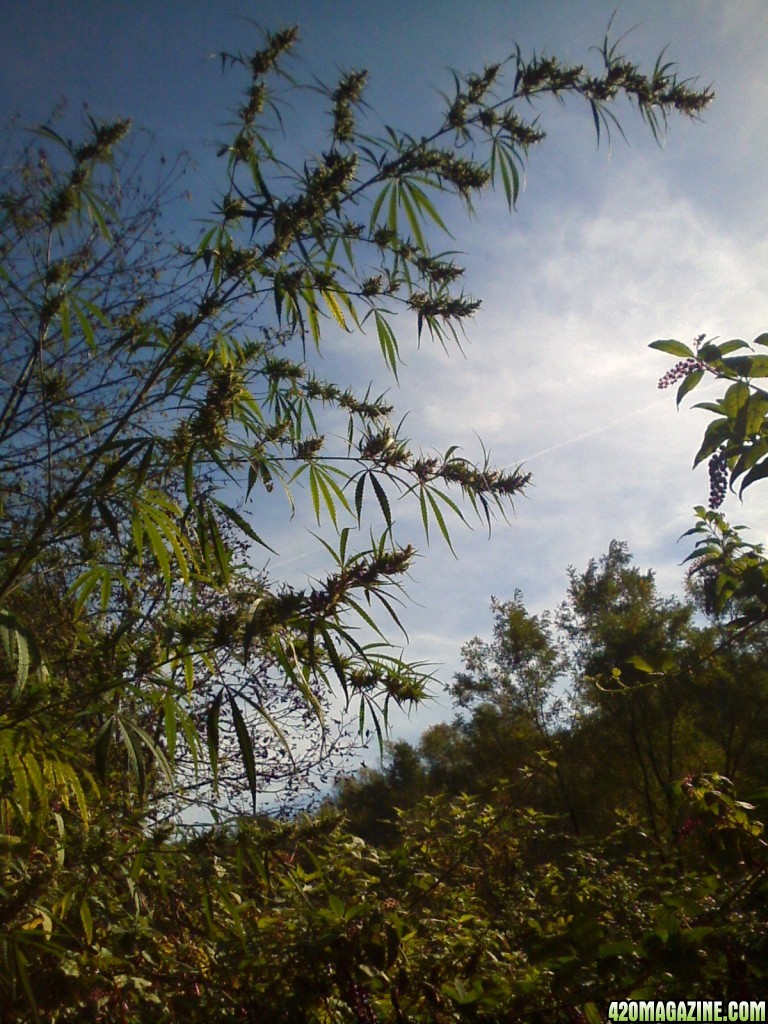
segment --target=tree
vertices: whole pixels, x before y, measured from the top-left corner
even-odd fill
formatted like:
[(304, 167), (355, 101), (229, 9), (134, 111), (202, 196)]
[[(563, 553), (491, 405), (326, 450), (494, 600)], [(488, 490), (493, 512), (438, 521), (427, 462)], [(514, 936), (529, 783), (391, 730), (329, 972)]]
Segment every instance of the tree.
[[(416, 334), (451, 344), (480, 304), (460, 290), (462, 269), (433, 242), (446, 230), (438, 200), (454, 194), (468, 209), (485, 186), (499, 186), (513, 209), (526, 154), (545, 134), (519, 110), (542, 97), (576, 95), (589, 104), (598, 134), (617, 122), (609, 104), (625, 96), (658, 136), (670, 112), (695, 117), (711, 100), (659, 62), (648, 76), (606, 43), (599, 71), (517, 52), (505, 62), (456, 79), (441, 122), (418, 139), (390, 130), (380, 138), (359, 125), (366, 74), (347, 72), (331, 87), (304, 87), (331, 109), (321, 154), (292, 169), (273, 142), (295, 29), (269, 34), (255, 54), (223, 54), (222, 63), (247, 79), (232, 138), (221, 148), (226, 180), (212, 221), (193, 243), (158, 234), (158, 217), (178, 181), (175, 170), (145, 191), (139, 153), (126, 144), (130, 122), (90, 123), (81, 142), (69, 141), (51, 124), (39, 130), (3, 183), (0, 205), (0, 297), (2, 304), (0, 623), (5, 656), (0, 683), (4, 921), (2, 992), (12, 1021), (36, 1000), (33, 964), (43, 957), (51, 972), (72, 970), (72, 940), (86, 948), (84, 959), (93, 968), (95, 930), (120, 932), (126, 891), (132, 903), (130, 932), (152, 925), (135, 887), (162, 820), (191, 804), (226, 813), (255, 805), (268, 780), (296, 778), (296, 749), (284, 725), (319, 723), (311, 764), (321, 761), (331, 732), (329, 694), (336, 690), (382, 738), (388, 705), (421, 700), (426, 675), (391, 649), (380, 613), (400, 627), (396, 603), (415, 548), (397, 540), (393, 498), (417, 503), (425, 529), (452, 543), (447, 518), (470, 508), (489, 524), (526, 486), (526, 472), (473, 464), (451, 449), (427, 454), (405, 437), (386, 398), (322, 378), (314, 358), (332, 329), (374, 335), (387, 371), (396, 378), (400, 345), (392, 320), (399, 310), (413, 317)], [(321, 541), (331, 567), (321, 579), (299, 589), (252, 568), (252, 550), (272, 550), (254, 512), (280, 488), (291, 494), (303, 485), (316, 521), (332, 524), (338, 542)], [(109, 996), (91, 1003), (110, 1020), (134, 1011)], [(371, 503), (384, 528), (362, 540)], [(174, 888), (159, 867), (156, 882), (166, 900)], [(124, 896), (110, 903), (113, 883)]]
[(394, 744), (386, 769), (343, 782), (336, 801), (360, 836), (379, 843), (396, 840), (394, 808), (409, 809), (425, 795), (470, 793), (486, 801), (494, 790), (527, 771), (531, 773), (526, 799), (537, 811), (553, 816), (549, 831), (602, 839), (616, 827), (617, 815), (637, 820), (663, 846), (675, 842), (679, 825), (679, 781), (716, 772), (749, 798), (760, 798), (767, 749), (763, 738), (768, 721), (768, 678), (765, 671), (765, 638), (756, 634), (726, 643), (723, 628), (716, 622), (697, 623), (695, 602), (660, 596), (653, 575), (635, 567), (625, 545), (613, 541), (606, 556), (591, 561), (582, 573), (570, 568), (567, 598), (554, 613), (528, 613), (519, 591), (510, 602), (493, 601), (493, 639), (474, 638), (462, 648), (465, 666), (450, 688), (460, 714), (452, 723), (433, 726), (413, 746)]

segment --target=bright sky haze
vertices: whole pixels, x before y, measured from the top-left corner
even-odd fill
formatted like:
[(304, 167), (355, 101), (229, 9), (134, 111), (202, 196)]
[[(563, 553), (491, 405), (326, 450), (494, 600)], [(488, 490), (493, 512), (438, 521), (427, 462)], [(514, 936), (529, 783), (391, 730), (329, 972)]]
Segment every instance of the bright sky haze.
[[(687, 547), (677, 539), (692, 523), (692, 505), (707, 503), (707, 467), (690, 472), (707, 414), (675, 407), (673, 395), (655, 387), (672, 360), (646, 348), (657, 337), (690, 341), (698, 334), (751, 339), (768, 328), (765, 299), (768, 270), (768, 76), (768, 5), (762, 0), (632, 0), (603, 2), (410, 0), (307, 0), (159, 3), (148, 0), (75, 0), (68, 2), (1, 3), (0, 94), (5, 120), (18, 113), (21, 126), (43, 122), (59, 98), (68, 98), (68, 124), (76, 125), (83, 102), (96, 117), (128, 116), (155, 135), (161, 153), (189, 151), (197, 165), (187, 181), (193, 203), (180, 214), (210, 209), (223, 181), (213, 153), (243, 82), (209, 57), (219, 50), (252, 50), (260, 41), (256, 28), (300, 24), (295, 74), (330, 81), (344, 68), (366, 68), (371, 75), (367, 96), (373, 118), (420, 134), (438, 123), (452, 68), (466, 73), (521, 49), (584, 62), (609, 28), (628, 56), (649, 70), (660, 53), (716, 92), (716, 100), (698, 125), (673, 119), (662, 147), (629, 108), (620, 111), (627, 136), (598, 147), (586, 105), (543, 103), (540, 109), (548, 139), (533, 151), (517, 213), (506, 214), (503, 196), (489, 192), (470, 221), (451, 207), (455, 237), (442, 245), (463, 252), (467, 290), (484, 301), (468, 331), (463, 353), (416, 341), (416, 326), (403, 319), (398, 331), (405, 360), (398, 391), (387, 376), (374, 336), (328, 334), (323, 369), (345, 382), (374, 380), (374, 394), (387, 387), (415, 442), (441, 450), (458, 443), (470, 459), (482, 457), (481, 440), (497, 465), (526, 464), (534, 482), (508, 525), (499, 521), (490, 539), (479, 522), (472, 532), (453, 526), (456, 560), (438, 538), (422, 549), (409, 590), (408, 655), (442, 665), (435, 674), (447, 682), (460, 666), (459, 647), (475, 634), (490, 632), (490, 595), (506, 600), (519, 587), (535, 612), (562, 600), (568, 565), (581, 569), (615, 538), (626, 541), (641, 568), (654, 567), (663, 592), (681, 590)], [(285, 506), (260, 509), (283, 533), (269, 570), (298, 582), (319, 568), (307, 518), (284, 530)], [(288, 159), (302, 160), (301, 145), (318, 146), (317, 125), (305, 122), (298, 98), (289, 110)], [(428, 722), (450, 716), (450, 704), (436, 689), (434, 702), (410, 720), (393, 720), (395, 735), (413, 738)], [(754, 526), (752, 539), (761, 540), (766, 523), (758, 487), (742, 509), (734, 495), (726, 499), (726, 515)], [(398, 539), (420, 541), (418, 514), (402, 519)]]

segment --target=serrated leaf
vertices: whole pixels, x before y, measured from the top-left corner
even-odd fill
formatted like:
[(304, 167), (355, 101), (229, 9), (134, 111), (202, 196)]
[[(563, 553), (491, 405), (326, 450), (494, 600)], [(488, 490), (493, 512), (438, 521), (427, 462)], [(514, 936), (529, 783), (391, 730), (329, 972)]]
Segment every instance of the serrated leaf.
[(398, 191), (399, 198), (404, 209), (412, 232), (415, 240), (419, 248), (422, 252), (427, 252), (427, 247), (421, 229), (416, 211), (411, 200), (409, 193), (409, 182), (403, 182)]
[[(54, 762), (53, 771), (58, 783), (64, 786), (67, 791), (75, 797), (83, 826), (88, 831), (89, 813), (88, 804), (78, 775), (70, 764), (59, 762)], [(93, 780), (89, 773), (82, 773), (92, 784)]]
[(377, 311), (374, 312), (375, 320), (380, 347), (386, 364), (398, 380), (398, 375), (399, 349), (397, 340), (391, 327), (387, 320)]
[(256, 809), (257, 793), (257, 779), (253, 745), (251, 736), (236, 700), (232, 695), (227, 694), (243, 765), (245, 771), (254, 813)]
[(114, 716), (110, 716), (100, 729), (95, 741), (94, 749), (96, 769), (98, 775), (102, 781), (106, 781), (109, 755), (113, 736), (114, 726)]
[(163, 700), (163, 724), (168, 755), (171, 761), (175, 761), (177, 731), (176, 710), (176, 703), (171, 694), (166, 694)]
[(370, 479), (381, 509), (388, 527), (391, 528), (392, 524), (391, 510), (388, 498), (382, 486), (374, 473), (369, 473)]
[(429, 520), (425, 492), (425, 488), (421, 487), (419, 491), (419, 501), (423, 527), (424, 529), (426, 542), (429, 544)]
[(222, 538), (212, 510), (209, 508), (207, 523), (210, 538), (213, 543), (213, 549), (218, 567), (222, 577), (223, 582), (227, 585), (230, 581), (231, 575), (229, 554), (226, 548)]
[(16, 971), (25, 993), (32, 1015), (32, 1019), (36, 1024), (40, 1024), (40, 1019), (35, 998), (33, 989), (30, 982), (27, 969), (29, 964), (17, 940), (13, 939), (9, 942), (10, 947), (13, 951), (13, 956), (15, 963)]
[(144, 531), (142, 518), (137, 510), (132, 519), (131, 526), (133, 542), (135, 547), (138, 567), (141, 569), (143, 564)]
[(224, 691), (220, 690), (211, 703), (206, 713), (206, 729), (207, 743), (212, 772), (212, 777), (214, 792), (218, 791), (219, 726), (220, 710), (223, 698)]
[(322, 291), (321, 293), (333, 316), (336, 321), (342, 329), (348, 332), (350, 330), (347, 324), (341, 307), (335, 295), (329, 291)]
[(99, 583), (102, 574), (104, 570), (101, 566), (95, 566), (88, 569), (75, 580), (69, 589), (68, 595), (72, 596), (76, 595), (73, 611), (76, 617), (80, 616), (91, 594)]
[(432, 493), (427, 490), (427, 498), (441, 532), (449, 548), (456, 558), (456, 553), (453, 548), (452, 543), (448, 529), (441, 511)]
[(346, 678), (346, 674), (342, 660), (334, 643), (329, 631), (321, 627), (320, 631), (322, 636), (326, 652), (347, 700), (348, 700), (348, 694)]
[(143, 797), (146, 791), (146, 767), (144, 761), (144, 754), (138, 736), (129, 728), (127, 724), (119, 715), (114, 715), (113, 720), (127, 753), (130, 767), (136, 781), (139, 796)]
[(103, 522), (113, 539), (118, 543), (120, 542), (119, 524), (117, 518), (112, 511), (106, 501), (96, 496), (95, 503)]
[(377, 221), (380, 210), (386, 198), (388, 193), (393, 186), (391, 182), (389, 182), (380, 191), (374, 202), (369, 223), (369, 229), (372, 233), (377, 225)]
[(365, 483), (368, 473), (363, 473), (359, 478), (355, 490), (355, 506), (358, 522), (361, 520)]
[(16, 802), (23, 821), (28, 823), (30, 807), (28, 779), (24, 764), (16, 751), (10, 752), (6, 751), (6, 757), (13, 779), (13, 796)]
[(391, 232), (397, 233), (397, 220), (398, 190), (394, 184), (389, 193), (388, 215), (387, 226)]
[(93, 921), (91, 912), (85, 897), (80, 904), (79, 914), (86, 940), (89, 946), (93, 943)]
[(169, 556), (161, 535), (155, 524), (149, 516), (146, 516), (143, 523), (144, 531), (149, 541), (150, 546), (160, 568), (166, 587), (167, 594), (170, 594), (172, 588), (173, 580)]
[[(413, 200), (421, 211), (426, 213), (432, 221), (436, 224), (447, 234), (451, 234), (446, 225), (429, 198), (413, 181), (409, 181), (409, 189)], [(429, 184), (434, 184), (430, 181)]]
[(72, 298), (70, 298), (70, 304), (75, 313), (77, 319), (88, 347), (93, 354), (97, 351), (97, 345), (93, 328), (80, 305)]
[(321, 520), (320, 513), (320, 498), (317, 480), (317, 473), (316, 468), (313, 464), (309, 464), (309, 485), (312, 504), (316, 520), (319, 526)]

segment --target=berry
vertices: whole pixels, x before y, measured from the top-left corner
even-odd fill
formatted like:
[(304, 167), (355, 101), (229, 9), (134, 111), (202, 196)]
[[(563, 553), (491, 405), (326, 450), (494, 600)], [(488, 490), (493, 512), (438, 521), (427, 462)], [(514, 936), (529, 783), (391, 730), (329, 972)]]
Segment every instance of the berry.
[(710, 509), (718, 509), (722, 504), (727, 492), (727, 458), (724, 449), (720, 449), (711, 456), (708, 464), (709, 468), (710, 486), (709, 505)]
[(658, 383), (658, 388), (663, 389), (667, 388), (681, 380), (697, 370), (705, 369), (704, 364), (699, 360), (693, 357), (690, 357), (677, 363), (665, 373)]

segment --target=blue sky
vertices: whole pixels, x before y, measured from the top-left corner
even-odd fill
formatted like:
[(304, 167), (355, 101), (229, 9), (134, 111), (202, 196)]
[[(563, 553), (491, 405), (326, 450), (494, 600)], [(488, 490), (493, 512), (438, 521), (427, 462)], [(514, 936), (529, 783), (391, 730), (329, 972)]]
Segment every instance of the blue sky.
[[(628, 56), (651, 65), (664, 45), (683, 71), (714, 87), (718, 97), (701, 124), (673, 123), (663, 149), (628, 111), (624, 120), (629, 141), (597, 150), (589, 112), (574, 105), (541, 107), (549, 138), (532, 158), (518, 213), (506, 215), (500, 196), (487, 195), (474, 221), (457, 221), (455, 247), (464, 251), (469, 289), (485, 301), (469, 331), (464, 356), (427, 345), (416, 350), (414, 325), (402, 324), (401, 339), (406, 360), (396, 401), (400, 414), (410, 409), (408, 432), (426, 448), (461, 444), (469, 456), (480, 455), (479, 434), (498, 464), (527, 463), (535, 482), (509, 526), (455, 532), (458, 561), (436, 541), (416, 565), (409, 593), (415, 602), (406, 615), (411, 656), (441, 663), (444, 680), (458, 668), (460, 643), (490, 629), (489, 596), (507, 598), (519, 587), (535, 611), (561, 600), (568, 564), (580, 569), (615, 538), (626, 540), (642, 568), (653, 566), (665, 591), (680, 589), (685, 548), (676, 539), (691, 523), (691, 506), (707, 501), (706, 469), (689, 471), (706, 414), (675, 410), (672, 395), (655, 389), (669, 362), (646, 348), (653, 338), (710, 335), (751, 338), (766, 329), (768, 128), (768, 5), (762, 0), (624, 0), (613, 19)], [(83, 0), (67, 3), (3, 0), (0, 42), (0, 110), (28, 125), (42, 121), (58, 98), (66, 96), (74, 123), (84, 101), (96, 116), (128, 115), (156, 135), (161, 152), (191, 151), (197, 165), (189, 181), (195, 209), (204, 209), (218, 182), (211, 144), (226, 136), (222, 125), (238, 98), (238, 86), (209, 56), (220, 49), (249, 49), (257, 38), (248, 18), (268, 28), (298, 22), (302, 31), (295, 71), (328, 79), (349, 66), (370, 70), (369, 103), (382, 121), (420, 131), (439, 118), (441, 88), (450, 89), (449, 67), (468, 72), (521, 47), (581, 62), (601, 39), (617, 3), (493, 0), (433, 2), (309, 0), (255, 3)], [(373, 339), (332, 337), (325, 368), (390, 387)], [(318, 569), (307, 518), (297, 518), (269, 569), (297, 581)], [(767, 521), (757, 493), (741, 508), (732, 496), (725, 508), (762, 538)], [(395, 720), (395, 733), (413, 738), (422, 726), (451, 712), (438, 693), (434, 702), (410, 721)], [(290, 146), (313, 145), (313, 127), (294, 104)], [(400, 539), (419, 539), (417, 518), (405, 516)], [(261, 509), (280, 532), (285, 510)]]

